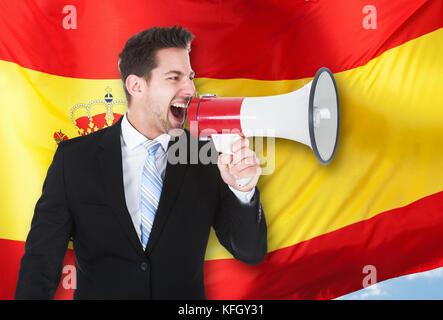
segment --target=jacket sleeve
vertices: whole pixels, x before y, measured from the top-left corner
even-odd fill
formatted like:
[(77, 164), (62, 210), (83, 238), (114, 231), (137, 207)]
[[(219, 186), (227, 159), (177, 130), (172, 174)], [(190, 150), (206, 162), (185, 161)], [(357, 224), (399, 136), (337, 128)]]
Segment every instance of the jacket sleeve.
[(61, 276), (63, 262), (72, 230), (73, 222), (66, 201), (64, 181), (63, 160), (63, 143), (60, 143), (49, 168), (47, 174), (43, 187), (41, 196), (36, 204), (33, 218), (31, 224), (31, 228), (26, 241), (24, 255), (21, 260), (19, 274), (15, 294), (15, 299), (52, 299), (58, 286)]
[(220, 177), (220, 200), (218, 209), (213, 226), (220, 243), (237, 259), (247, 264), (258, 265), (264, 258), (267, 252), (267, 228), (264, 214), (262, 206), (260, 202), (260, 194), (257, 186), (254, 195), (249, 204), (242, 204)]

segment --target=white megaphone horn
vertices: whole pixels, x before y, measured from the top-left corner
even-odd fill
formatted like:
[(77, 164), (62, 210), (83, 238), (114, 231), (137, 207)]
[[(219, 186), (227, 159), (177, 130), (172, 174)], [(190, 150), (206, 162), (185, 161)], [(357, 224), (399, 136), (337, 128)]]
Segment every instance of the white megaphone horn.
[[(261, 97), (229, 98), (220, 98), (213, 95), (204, 95), (191, 100), (188, 110), (188, 120), (191, 134), (200, 139), (212, 138), (218, 152), (232, 154), (231, 149), (232, 144), (242, 137), (259, 136), (264, 136), (263, 132), (273, 132), (275, 138), (282, 138), (300, 142), (310, 147), (321, 164), (328, 164), (334, 156), (337, 145), (339, 130), (339, 102), (336, 84), (332, 72), (327, 68), (323, 67), (318, 70), (313, 80), (298, 90), (285, 94)], [(236, 182), (244, 186), (250, 179)], [(235, 132), (233, 135), (228, 132)]]

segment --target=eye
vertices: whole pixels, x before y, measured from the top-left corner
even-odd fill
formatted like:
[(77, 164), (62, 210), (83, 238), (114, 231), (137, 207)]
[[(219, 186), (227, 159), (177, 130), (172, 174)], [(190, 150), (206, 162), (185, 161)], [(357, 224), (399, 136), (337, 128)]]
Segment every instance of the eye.
[(168, 79), (176, 81), (180, 79), (179, 78), (178, 76), (172, 76), (168, 78)]

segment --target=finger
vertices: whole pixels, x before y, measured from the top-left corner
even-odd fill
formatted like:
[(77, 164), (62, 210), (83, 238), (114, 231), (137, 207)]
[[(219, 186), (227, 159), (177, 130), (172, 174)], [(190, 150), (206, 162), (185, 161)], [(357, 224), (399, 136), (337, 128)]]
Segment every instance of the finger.
[(232, 176), (231, 171), (230, 173), (230, 169), (227, 163), (226, 165), (223, 160), (223, 158), (220, 154), (217, 164), (217, 166), (222, 176)]
[(230, 172), (233, 174), (237, 174), (243, 170), (249, 167), (260, 166), (260, 164), (258, 159), (254, 154), (250, 156), (246, 158), (245, 158), (240, 162), (234, 164), (230, 166)]
[(231, 151), (234, 153), (241, 149), (246, 147), (247, 149), (249, 146), (249, 140), (246, 138), (242, 138), (234, 143), (231, 147)]
[[(258, 181), (260, 177), (260, 174), (256, 174), (258, 175), (253, 176), (251, 180), (245, 185), (241, 187), (237, 185), (234, 188), (240, 191), (249, 191), (253, 189), (251, 188), (254, 188)], [(257, 170), (257, 173), (261, 173), (261, 169), (260, 166)]]
[(237, 179), (245, 178), (247, 177), (251, 177), (261, 173), (261, 168), (258, 164), (252, 165), (248, 165), (240, 164), (242, 165), (237, 165), (235, 168), (233, 167), (229, 169), (229, 172)]
[(239, 162), (235, 162), (235, 160), (232, 161), (232, 166), (231, 171), (232, 169), (234, 173), (237, 173), (246, 168), (250, 166), (259, 166), (260, 164), (258, 157), (254, 154), (256, 153), (252, 153), (251, 155), (242, 159), (243, 160)]
[(262, 171), (260, 166), (249, 166), (240, 171), (237, 175), (238, 175), (238, 179), (244, 179), (242, 178), (252, 177), (257, 175), (261, 175), (261, 173)]
[(232, 155), (228, 154), (225, 154), (223, 153), (219, 155), (218, 160), (218, 164), (226, 166), (232, 162)]
[(241, 162), (248, 161), (249, 165), (250, 164), (254, 163), (250, 161), (250, 160), (254, 159), (255, 153), (254, 151), (248, 148), (242, 148), (233, 154), (232, 163), (234, 165)]
[(252, 151), (246, 153), (249, 154), (243, 158), (239, 161), (237, 159), (241, 157), (238, 155), (233, 155), (232, 163), (232, 167), (234, 167), (238, 165), (241, 165), (238, 170), (240, 170), (248, 166), (256, 165), (260, 165), (260, 161), (254, 151), (250, 150)]

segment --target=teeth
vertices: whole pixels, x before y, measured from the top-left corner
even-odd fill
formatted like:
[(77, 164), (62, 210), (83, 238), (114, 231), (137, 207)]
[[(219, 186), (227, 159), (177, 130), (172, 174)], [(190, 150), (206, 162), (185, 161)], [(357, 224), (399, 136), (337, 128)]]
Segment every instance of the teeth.
[(171, 105), (178, 108), (186, 108), (188, 107), (184, 104), (179, 103), (175, 103)]

